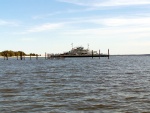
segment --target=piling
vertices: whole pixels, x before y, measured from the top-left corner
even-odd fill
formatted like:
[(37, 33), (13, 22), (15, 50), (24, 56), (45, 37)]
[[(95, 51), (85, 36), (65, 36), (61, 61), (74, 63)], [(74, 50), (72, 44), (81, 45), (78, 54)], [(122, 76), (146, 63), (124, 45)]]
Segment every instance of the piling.
[(6, 54), (6, 60), (8, 60), (8, 54)]
[(92, 51), (92, 60), (93, 58), (93, 49)]
[(36, 54), (36, 60), (38, 60), (38, 54)]
[(99, 60), (101, 56), (100, 55), (100, 49), (99, 52)]
[(49, 59), (49, 54), (45, 54), (45, 59)]
[(4, 60), (8, 60), (8, 55), (6, 54), (4, 54)]
[(23, 55), (22, 51), (20, 54), (20, 60), (24, 59), (23, 58), (22, 55)]
[(46, 59), (47, 56), (46, 51), (45, 53), (45, 61), (47, 58)]
[(108, 50), (108, 60), (109, 58), (109, 48)]
[(49, 54), (44, 54), (46, 55), (45, 58), (45, 59), (49, 59)]
[(18, 59), (18, 54), (17, 56), (17, 61)]
[(31, 59), (31, 53), (30, 55), (30, 61)]
[(50, 54), (47, 54), (48, 59), (50, 59)]
[(51, 54), (47, 54), (47, 59), (51, 59)]

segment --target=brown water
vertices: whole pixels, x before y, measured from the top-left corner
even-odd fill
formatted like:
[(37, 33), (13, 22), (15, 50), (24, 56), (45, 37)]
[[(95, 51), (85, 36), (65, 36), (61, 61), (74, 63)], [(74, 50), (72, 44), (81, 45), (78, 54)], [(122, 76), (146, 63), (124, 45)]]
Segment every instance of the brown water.
[(37, 60), (33, 59), (32, 60), (26, 59), (25, 61), (21, 61), (14, 59), (10, 59), (7, 61), (0, 58), (0, 113), (32, 113), (36, 112), (45, 113), (63, 113), (67, 112), (78, 113), (139, 113), (150, 113), (150, 57), (146, 56), (112, 56), (109, 60), (106, 58), (97, 59), (99, 58), (85, 58), (57, 60), (47, 60), (41, 59)]

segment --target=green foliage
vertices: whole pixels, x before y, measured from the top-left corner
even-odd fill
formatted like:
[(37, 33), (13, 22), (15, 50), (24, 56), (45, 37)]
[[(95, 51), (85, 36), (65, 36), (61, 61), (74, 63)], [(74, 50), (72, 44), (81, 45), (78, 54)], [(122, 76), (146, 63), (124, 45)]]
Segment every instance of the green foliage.
[(10, 57), (15, 56), (22, 56), (20, 55), (25, 56), (31, 56), (29, 55), (33, 56), (36, 56), (38, 54), (33, 53), (27, 54), (22, 51), (14, 51), (10, 50), (6, 50), (1, 52), (0, 51), (0, 56), (6, 56)]
[(22, 51), (16, 51), (7, 50), (0, 52), (1, 57), (2, 56), (6, 56), (10, 57), (15, 56), (20, 56), (22, 53), (22, 56), (27, 55)]
[(31, 56), (36, 56), (36, 54), (34, 53), (30, 53)]

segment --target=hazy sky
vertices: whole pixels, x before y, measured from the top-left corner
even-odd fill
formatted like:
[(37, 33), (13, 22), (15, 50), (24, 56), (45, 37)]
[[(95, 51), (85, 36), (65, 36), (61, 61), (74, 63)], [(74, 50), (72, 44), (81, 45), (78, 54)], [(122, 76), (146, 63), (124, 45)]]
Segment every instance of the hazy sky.
[(0, 51), (7, 50), (12, 50), (16, 51), (21, 50), (27, 53), (31, 53), (32, 52), (42, 54), (46, 52), (51, 53), (60, 53), (68, 51), (71, 49), (72, 42), (74, 47), (78, 46), (82, 46), (86, 48), (89, 46), (91, 50), (101, 50), (101, 52), (106, 53), (108, 48), (110, 49), (110, 54), (146, 54), (150, 53), (150, 0), (0, 0)]

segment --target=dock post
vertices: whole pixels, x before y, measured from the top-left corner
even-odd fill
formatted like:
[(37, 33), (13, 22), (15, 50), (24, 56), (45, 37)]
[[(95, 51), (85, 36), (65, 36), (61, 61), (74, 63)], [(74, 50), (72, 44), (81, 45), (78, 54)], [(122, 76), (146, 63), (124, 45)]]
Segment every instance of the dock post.
[(49, 55), (50, 56), (49, 54), (46, 55), (48, 60), (49, 59), (50, 59)]
[(36, 54), (36, 60), (38, 60), (38, 54)]
[(93, 58), (93, 49), (92, 51), (92, 60)]
[(50, 59), (50, 54), (48, 54), (48, 59)]
[(45, 61), (46, 59), (46, 51), (45, 53)]
[(109, 58), (109, 48), (108, 50), (108, 60)]
[(22, 51), (20, 54), (20, 60), (22, 60)]
[(17, 61), (18, 59), (18, 54), (17, 56)]
[(100, 49), (99, 52), (99, 60), (101, 56), (100, 55)]
[(31, 59), (31, 53), (30, 55), (30, 61)]
[(8, 54), (6, 54), (6, 60), (8, 60)]

